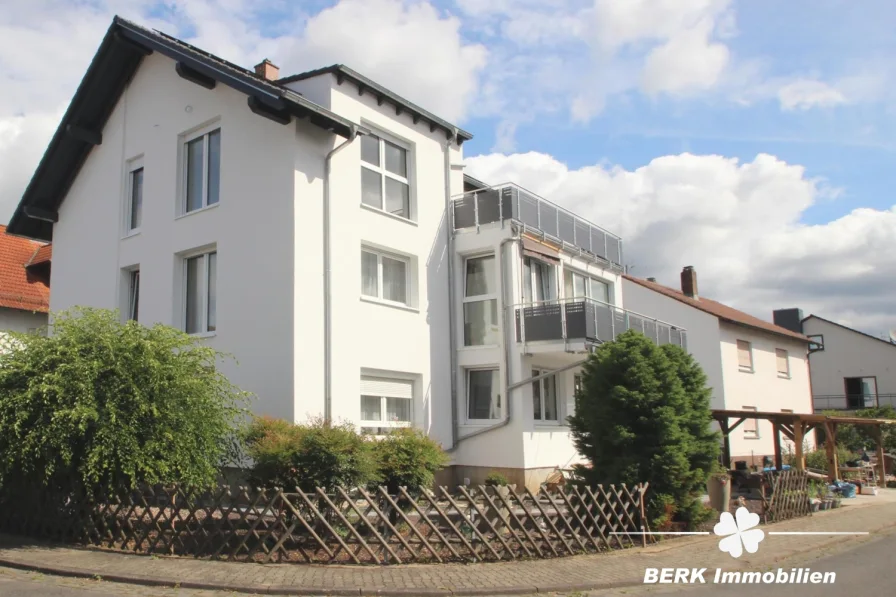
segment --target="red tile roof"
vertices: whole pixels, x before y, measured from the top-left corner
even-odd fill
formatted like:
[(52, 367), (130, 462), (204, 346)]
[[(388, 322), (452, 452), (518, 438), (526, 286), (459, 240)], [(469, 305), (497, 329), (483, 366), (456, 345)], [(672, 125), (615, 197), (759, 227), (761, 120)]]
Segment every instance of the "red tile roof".
[(625, 279), (712, 315), (727, 322), (752, 328), (771, 333), (809, 342), (808, 338), (802, 334), (794, 332), (707, 298), (701, 295), (698, 300), (688, 297), (680, 291), (664, 285), (628, 275), (623, 275)]
[(49, 245), (6, 234), (6, 225), (0, 225), (0, 307), (46, 313), (49, 309), (49, 287), (42, 277), (28, 271), (25, 266), (50, 261), (51, 249)]

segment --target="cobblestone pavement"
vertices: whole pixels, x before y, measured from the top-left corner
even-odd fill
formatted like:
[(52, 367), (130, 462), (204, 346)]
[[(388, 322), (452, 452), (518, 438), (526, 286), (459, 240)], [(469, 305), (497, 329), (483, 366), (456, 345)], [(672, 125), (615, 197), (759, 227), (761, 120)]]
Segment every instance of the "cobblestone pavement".
[[(162, 557), (148, 557), (89, 550), (17, 544), (11, 537), (0, 544), (0, 566), (24, 567), (104, 579), (96, 585), (120, 586), (107, 581), (131, 580), (138, 583), (259, 593), (312, 594), (316, 593), (417, 595), (432, 594), (471, 594), (571, 592), (642, 584), (645, 567), (723, 567), (727, 570), (755, 569), (775, 565), (783, 558), (819, 552), (850, 540), (841, 536), (767, 536), (757, 554), (747, 554), (736, 560), (718, 550), (716, 537), (702, 537), (679, 539), (648, 547), (604, 554), (532, 561), (480, 564), (420, 565), (365, 567), (286, 564), (260, 565)], [(841, 509), (765, 527), (766, 531), (868, 531), (879, 534), (896, 525), (896, 504), (888, 494), (878, 501), (874, 499), (856, 501)], [(134, 595), (168, 595), (162, 587)]]

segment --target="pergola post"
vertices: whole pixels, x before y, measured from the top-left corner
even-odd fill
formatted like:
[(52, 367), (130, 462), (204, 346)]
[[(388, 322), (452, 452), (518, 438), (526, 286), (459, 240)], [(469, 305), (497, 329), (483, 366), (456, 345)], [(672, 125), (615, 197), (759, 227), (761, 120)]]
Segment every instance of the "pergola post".
[(805, 470), (805, 456), (803, 452), (804, 424), (802, 421), (796, 421), (793, 427), (794, 457), (793, 467), (799, 470)]
[(831, 481), (835, 481), (839, 475), (839, 466), (836, 447), (836, 435), (837, 423), (825, 422), (825, 427), (826, 433), (825, 444), (826, 454), (828, 462), (828, 474)]
[(780, 435), (781, 431), (780, 426), (780, 422), (776, 420), (772, 421), (773, 430), (774, 452), (774, 461), (776, 470), (781, 471), (783, 468), (783, 464)]
[(730, 432), (727, 418), (720, 418), (718, 420), (723, 436), (723, 464), (729, 471), (731, 468), (731, 456), (730, 437), (729, 439)]
[(882, 487), (886, 487), (886, 470), (884, 453), (882, 429), (880, 425), (876, 425), (871, 428), (871, 433), (877, 444), (877, 460), (879, 469), (878, 473), (880, 477), (880, 481), (879, 482)]

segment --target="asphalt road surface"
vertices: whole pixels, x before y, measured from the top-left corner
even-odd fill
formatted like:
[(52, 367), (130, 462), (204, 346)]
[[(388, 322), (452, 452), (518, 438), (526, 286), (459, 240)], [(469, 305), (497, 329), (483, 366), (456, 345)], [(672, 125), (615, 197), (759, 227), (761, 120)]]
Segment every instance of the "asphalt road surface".
[[(597, 597), (626, 596), (710, 597), (709, 595), (764, 597), (793, 597), (795, 593), (815, 597), (842, 597), (846, 595), (893, 595), (892, 573), (896, 546), (896, 531), (860, 541), (853, 541), (838, 549), (830, 550), (813, 558), (804, 557), (783, 562), (781, 567), (787, 570), (798, 566), (807, 567), (816, 572), (836, 572), (836, 582), (832, 584), (719, 585), (713, 584), (690, 586), (651, 585), (595, 592), (588, 594)], [(235, 597), (235, 593), (144, 587), (93, 580), (70, 579), (0, 568), (0, 597), (226, 597)], [(567, 597), (585, 597), (582, 592)]]

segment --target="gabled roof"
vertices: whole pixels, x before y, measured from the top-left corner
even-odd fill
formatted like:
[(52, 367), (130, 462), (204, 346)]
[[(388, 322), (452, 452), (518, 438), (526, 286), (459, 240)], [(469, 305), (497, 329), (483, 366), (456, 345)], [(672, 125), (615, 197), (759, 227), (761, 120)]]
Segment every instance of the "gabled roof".
[(896, 344), (893, 343), (881, 338), (876, 337), (872, 335), (849, 327), (831, 320), (823, 318), (813, 314), (808, 315), (800, 321), (804, 322), (810, 319), (816, 319), (846, 330), (866, 337), (870, 339), (875, 340), (893, 348), (896, 348)]
[(445, 132), (447, 139), (456, 138), (458, 143), (472, 139), (472, 134), (444, 120), (346, 66), (341, 63), (293, 75), (280, 79), (276, 82), (282, 85), (326, 74), (331, 74), (335, 76), (339, 85), (345, 80), (350, 81), (357, 86), (359, 95), (369, 91), (376, 96), (380, 104), (387, 100), (394, 106), (398, 115), (403, 111), (412, 114), (415, 125), (421, 119), (430, 125), (430, 130), (441, 129)]
[(43, 255), (49, 255), (49, 245), (45, 245), (26, 239), (6, 234), (6, 226), (0, 224), (0, 307), (45, 313), (49, 311), (49, 288), (43, 276), (38, 276), (25, 268), (34, 258), (37, 253), (43, 251)]
[(101, 43), (9, 223), (8, 233), (44, 240), (52, 240), (52, 224), (58, 218), (57, 211), (94, 145), (102, 143), (102, 131), (129, 80), (136, 72), (144, 56), (157, 52), (175, 61), (178, 74), (184, 78), (210, 88), (219, 82), (247, 94), (250, 110), (286, 124), (292, 116), (308, 119), (314, 124), (347, 138), (359, 128), (356, 124), (307, 99), (295, 92), (256, 75), (252, 72), (160, 32), (148, 29), (116, 16)]
[(687, 296), (680, 291), (664, 285), (625, 274), (623, 277), (627, 280), (716, 317), (726, 322), (747, 327), (798, 340), (809, 342), (808, 338), (802, 334), (794, 332), (702, 296), (698, 300)]

